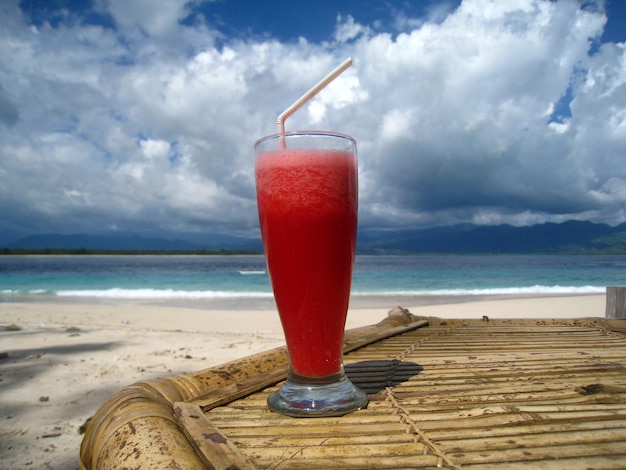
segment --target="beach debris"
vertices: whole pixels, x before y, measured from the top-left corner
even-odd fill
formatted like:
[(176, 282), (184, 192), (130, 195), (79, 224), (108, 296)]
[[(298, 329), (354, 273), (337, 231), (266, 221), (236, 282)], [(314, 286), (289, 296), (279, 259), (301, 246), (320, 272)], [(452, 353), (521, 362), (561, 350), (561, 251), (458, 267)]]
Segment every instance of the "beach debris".
[(45, 402), (49, 401), (49, 396), (40, 396), (39, 398), (39, 402)]
[(90, 417), (85, 420), (85, 421), (78, 429), (78, 433), (81, 435), (85, 433), (87, 428), (89, 424), (92, 419), (92, 417)]
[(66, 332), (75, 333), (83, 331), (81, 329), (81, 328), (73, 326), (71, 326), (66, 328)]
[(410, 311), (407, 309), (400, 306), (396, 306), (388, 311), (388, 316), (402, 316), (409, 315)]
[[(47, 438), (58, 437), (62, 435), (62, 432), (57, 432), (59, 431), (55, 432), (47, 433), (41, 436), (43, 438)], [(43, 449), (46, 451), (49, 449)]]
[(483, 315), (482, 317), (482, 321), (485, 322), (489, 322), (489, 317), (487, 315)]
[(22, 329), (22, 327), (16, 324), (11, 324), (3, 327), (4, 331), (21, 331)]
[(122, 322), (121, 323), (125, 325), (126, 325), (130, 324), (130, 320), (122, 320)]
[(9, 352), (0, 352), (0, 359), (5, 359), (9, 357)]

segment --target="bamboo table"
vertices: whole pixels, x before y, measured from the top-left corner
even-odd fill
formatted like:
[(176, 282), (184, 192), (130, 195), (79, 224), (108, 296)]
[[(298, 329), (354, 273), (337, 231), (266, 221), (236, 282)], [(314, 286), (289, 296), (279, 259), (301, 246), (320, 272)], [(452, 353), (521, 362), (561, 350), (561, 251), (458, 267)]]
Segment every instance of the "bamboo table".
[(342, 417), (295, 419), (268, 412), (266, 398), (286, 376), (288, 356), (282, 347), (197, 373), (137, 383), (115, 393), (95, 414), (82, 441), (80, 469), (165, 468), (255, 469), (259, 468), (312, 469), (514, 468), (626, 468), (626, 320), (585, 319), (569, 320), (446, 320), (417, 318), (403, 309), (394, 309), (382, 323), (346, 332), (344, 365), (351, 380), (367, 392), (370, 400), (367, 408)]

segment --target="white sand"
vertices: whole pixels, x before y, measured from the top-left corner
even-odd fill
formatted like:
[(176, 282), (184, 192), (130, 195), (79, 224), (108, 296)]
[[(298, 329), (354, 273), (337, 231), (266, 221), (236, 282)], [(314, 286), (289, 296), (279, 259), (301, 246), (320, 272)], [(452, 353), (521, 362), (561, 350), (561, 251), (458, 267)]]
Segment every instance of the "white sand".
[[(278, 316), (274, 311), (218, 311), (158, 306), (115, 304), (105, 305), (54, 303), (0, 303), (0, 469), (73, 469), (77, 467), (81, 436), (78, 429), (113, 392), (136, 381), (199, 370), (284, 344)], [(495, 298), (487, 300), (407, 307), (413, 314), (446, 318), (512, 318), (603, 317), (605, 312), (605, 295), (575, 295), (558, 297)], [(347, 329), (377, 323), (396, 305), (392, 300), (387, 308), (352, 309), (348, 315)], [(18, 325), (19, 331), (6, 331), (7, 325)]]

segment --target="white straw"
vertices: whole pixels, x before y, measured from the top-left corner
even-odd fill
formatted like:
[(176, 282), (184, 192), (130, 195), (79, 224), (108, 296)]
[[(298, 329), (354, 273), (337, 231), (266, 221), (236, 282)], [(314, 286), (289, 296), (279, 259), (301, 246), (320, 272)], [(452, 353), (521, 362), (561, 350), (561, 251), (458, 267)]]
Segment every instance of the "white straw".
[(352, 58), (349, 57), (341, 64), (303, 95), (295, 102), (279, 115), (276, 121), (278, 134), (284, 134), (285, 132), (284, 121), (296, 111), (311, 99), (339, 75), (352, 65)]

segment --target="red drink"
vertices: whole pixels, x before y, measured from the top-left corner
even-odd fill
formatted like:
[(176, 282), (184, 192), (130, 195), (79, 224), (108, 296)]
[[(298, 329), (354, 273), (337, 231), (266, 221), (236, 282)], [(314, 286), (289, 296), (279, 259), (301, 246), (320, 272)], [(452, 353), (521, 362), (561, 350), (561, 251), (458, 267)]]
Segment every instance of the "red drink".
[(350, 136), (322, 131), (297, 131), (264, 137), (255, 143), (257, 197), (261, 230), (270, 277), (290, 356), (290, 366), (287, 380), (268, 397), (269, 410), (293, 417), (340, 416), (361, 408), (367, 403), (367, 395), (349, 380), (342, 366), (342, 349), (346, 316), (349, 300), (356, 239), (358, 189), (357, 184), (356, 143)]
[(338, 373), (341, 369), (343, 336), (349, 299), (356, 239), (357, 209), (357, 172), (355, 151), (287, 148), (258, 153), (256, 163), (257, 195), (260, 223), (271, 281), (289, 351), (292, 371), (297, 375), (307, 377), (325, 377)]

